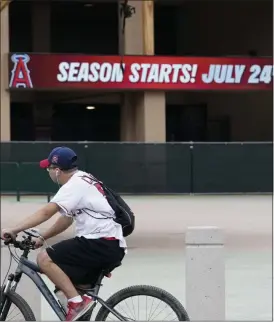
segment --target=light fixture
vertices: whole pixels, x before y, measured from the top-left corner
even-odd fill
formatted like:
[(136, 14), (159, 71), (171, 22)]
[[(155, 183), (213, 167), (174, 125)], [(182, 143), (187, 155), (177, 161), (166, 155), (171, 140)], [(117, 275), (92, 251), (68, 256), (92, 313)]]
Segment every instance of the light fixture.
[(88, 3), (84, 4), (84, 7), (93, 7), (93, 4), (91, 3)]
[(87, 106), (86, 109), (89, 110), (94, 110), (96, 108), (93, 106)]

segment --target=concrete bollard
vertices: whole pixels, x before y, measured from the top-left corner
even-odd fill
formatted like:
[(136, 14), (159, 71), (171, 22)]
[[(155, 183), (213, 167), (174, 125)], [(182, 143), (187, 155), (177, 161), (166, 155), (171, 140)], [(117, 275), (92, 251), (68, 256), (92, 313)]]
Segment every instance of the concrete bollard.
[(199, 321), (210, 320), (218, 320), (220, 321), (225, 320), (225, 273), (224, 238), (223, 231), (217, 227), (205, 226), (199, 227), (188, 227), (186, 235), (186, 309), (191, 320)]

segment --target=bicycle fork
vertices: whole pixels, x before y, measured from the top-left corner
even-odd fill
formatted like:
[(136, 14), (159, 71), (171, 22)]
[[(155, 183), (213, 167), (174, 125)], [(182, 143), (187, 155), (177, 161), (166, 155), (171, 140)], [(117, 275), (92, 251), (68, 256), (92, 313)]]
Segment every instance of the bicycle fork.
[(14, 274), (10, 274), (8, 277), (8, 281), (1, 291), (1, 295), (0, 312), (0, 321), (2, 321), (6, 320), (7, 315), (9, 311), (11, 304), (11, 302), (7, 296), (8, 293), (14, 286), (15, 290), (17, 286), (17, 282), (13, 279), (15, 279), (15, 275)]

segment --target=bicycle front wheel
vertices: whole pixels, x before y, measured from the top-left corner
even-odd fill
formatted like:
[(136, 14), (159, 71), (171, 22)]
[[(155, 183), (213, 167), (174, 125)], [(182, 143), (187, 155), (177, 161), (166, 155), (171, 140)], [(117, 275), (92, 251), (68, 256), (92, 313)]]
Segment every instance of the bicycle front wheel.
[[(18, 294), (12, 291), (9, 291), (5, 296), (5, 302), (1, 312), (0, 313), (0, 321), (6, 321), (13, 320), (17, 321), (21, 320), (30, 321), (36, 321), (35, 317), (30, 307), (26, 301)], [(4, 297), (1, 293), (1, 308), (2, 306), (2, 301), (4, 301)]]
[[(135, 321), (151, 321), (149, 320), (166, 321), (176, 320), (181, 321), (189, 321), (188, 314), (180, 302), (172, 295), (164, 290), (156, 287), (145, 285), (136, 285), (121, 290), (110, 297), (106, 302), (109, 307), (117, 312), (125, 319), (122, 320)], [(116, 316), (111, 312), (106, 307), (102, 306), (99, 311), (94, 321), (118, 320)]]

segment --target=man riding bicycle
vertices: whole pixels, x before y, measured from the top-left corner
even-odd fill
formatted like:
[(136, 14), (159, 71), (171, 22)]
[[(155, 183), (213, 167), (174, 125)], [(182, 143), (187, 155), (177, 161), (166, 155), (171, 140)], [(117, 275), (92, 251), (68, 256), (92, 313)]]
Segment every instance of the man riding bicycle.
[(68, 309), (66, 321), (72, 321), (76, 320), (89, 310), (93, 303), (89, 296), (79, 294), (73, 285), (90, 283), (93, 277), (102, 269), (122, 260), (126, 252), (126, 243), (123, 235), (122, 226), (114, 220), (115, 213), (109, 204), (99, 183), (89, 174), (77, 168), (77, 156), (74, 151), (66, 147), (58, 147), (53, 149), (47, 159), (41, 161), (39, 166), (48, 170), (50, 178), (61, 187), (51, 201), (32, 215), (14, 227), (2, 230), (1, 235), (2, 239), (13, 238), (22, 231), (36, 226), (48, 220), (59, 211), (61, 215), (53, 225), (43, 235), (35, 240), (37, 248), (41, 247), (46, 240), (63, 232), (75, 221), (76, 225), (76, 237), (62, 241), (40, 252), (37, 257), (37, 262), (42, 272), (64, 293), (68, 300)]

